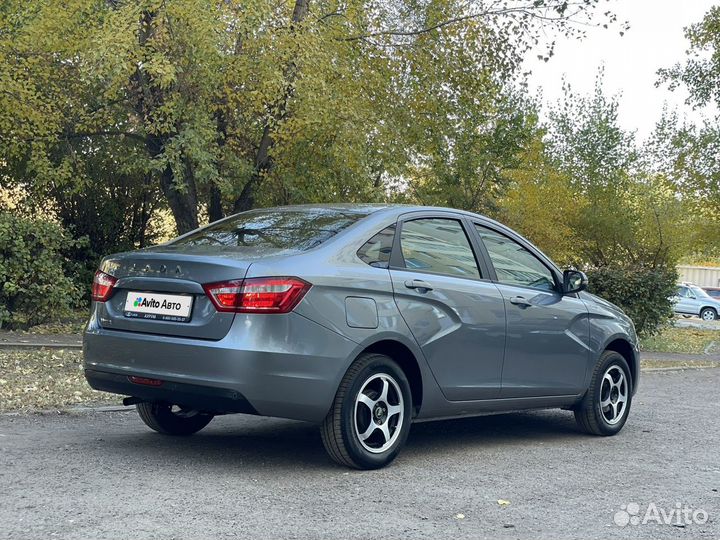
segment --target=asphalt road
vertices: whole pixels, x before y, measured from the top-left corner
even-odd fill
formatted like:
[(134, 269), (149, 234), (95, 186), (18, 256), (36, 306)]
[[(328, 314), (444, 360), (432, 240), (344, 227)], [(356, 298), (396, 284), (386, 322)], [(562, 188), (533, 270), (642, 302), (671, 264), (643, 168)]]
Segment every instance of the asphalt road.
[[(373, 539), (378, 538), (720, 538), (720, 369), (646, 373), (625, 430), (613, 439), (580, 435), (569, 412), (544, 411), (413, 425), (408, 446), (391, 467), (371, 472), (350, 471), (333, 465), (326, 457), (315, 427), (297, 422), (241, 416), (217, 418), (200, 434), (184, 439), (163, 437), (147, 430), (133, 412), (104, 412), (0, 417), (0, 538), (243, 538)], [(707, 512), (709, 521), (680, 527), (652, 522), (622, 527), (614, 523), (615, 514), (635, 502), (641, 520), (651, 502), (667, 514), (678, 504)]]

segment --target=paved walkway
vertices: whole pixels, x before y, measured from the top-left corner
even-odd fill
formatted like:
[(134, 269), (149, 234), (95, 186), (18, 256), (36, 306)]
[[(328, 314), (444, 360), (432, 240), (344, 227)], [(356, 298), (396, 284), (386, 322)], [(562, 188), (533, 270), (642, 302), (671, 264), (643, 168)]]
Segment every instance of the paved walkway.
[(80, 334), (33, 334), (0, 330), (0, 349), (18, 349), (35, 348), (78, 349), (82, 348), (82, 338)]
[(644, 360), (678, 362), (701, 361), (720, 362), (720, 355), (716, 354), (687, 354), (677, 353), (655, 352), (650, 351), (648, 352), (641, 352), (641, 358)]

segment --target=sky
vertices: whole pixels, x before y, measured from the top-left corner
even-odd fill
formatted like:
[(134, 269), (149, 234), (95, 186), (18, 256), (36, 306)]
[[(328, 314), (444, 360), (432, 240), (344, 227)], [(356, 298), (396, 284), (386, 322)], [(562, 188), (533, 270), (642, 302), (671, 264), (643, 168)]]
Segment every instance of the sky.
[(585, 40), (558, 37), (554, 56), (546, 63), (533, 58), (528, 60), (528, 66), (532, 71), (529, 81), (532, 93), (541, 88), (544, 102), (556, 103), (562, 96), (562, 79), (564, 75), (575, 91), (585, 94), (592, 93), (599, 67), (603, 64), (605, 72), (605, 89), (607, 94), (619, 94), (619, 122), (626, 129), (635, 131), (641, 141), (651, 132), (662, 111), (665, 102), (695, 123), (701, 120), (701, 114), (684, 104), (688, 93), (683, 89), (670, 91), (666, 85), (656, 88), (657, 70), (683, 61), (689, 44), (683, 33), (684, 27), (699, 21), (712, 5), (718, 5), (718, 0), (612, 0), (605, 4), (617, 14), (620, 21), (628, 21), (631, 27), (621, 38), (618, 28), (589, 28)]

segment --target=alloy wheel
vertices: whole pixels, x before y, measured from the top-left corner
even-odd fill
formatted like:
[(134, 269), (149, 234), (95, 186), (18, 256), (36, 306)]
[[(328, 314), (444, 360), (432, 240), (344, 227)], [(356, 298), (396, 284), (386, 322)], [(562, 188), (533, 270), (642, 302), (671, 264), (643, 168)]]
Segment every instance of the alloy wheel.
[(372, 453), (381, 453), (391, 448), (401, 433), (404, 420), (404, 406), (402, 393), (398, 384), (393, 377), (385, 373), (376, 373), (369, 377), (362, 386), (355, 400), (354, 415), (354, 423), (355, 433), (361, 445), (368, 451)]
[(601, 414), (605, 421), (610, 425), (616, 425), (623, 417), (627, 407), (629, 389), (626, 375), (622, 368), (617, 365), (611, 365), (606, 371), (601, 382), (600, 397), (600, 401), (599, 405)]

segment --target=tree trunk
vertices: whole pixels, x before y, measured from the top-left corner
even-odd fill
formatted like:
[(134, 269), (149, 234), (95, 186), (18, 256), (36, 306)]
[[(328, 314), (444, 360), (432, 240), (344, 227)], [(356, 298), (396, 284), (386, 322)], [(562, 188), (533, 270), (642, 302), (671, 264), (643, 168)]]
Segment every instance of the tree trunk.
[(175, 179), (171, 166), (167, 166), (161, 175), (160, 180), (161, 188), (174, 217), (179, 234), (183, 234), (192, 230), (198, 228), (197, 195), (194, 182), (189, 179), (186, 182), (185, 189), (180, 190)]
[(217, 185), (213, 182), (210, 186), (208, 205), (209, 222), (213, 222), (223, 218), (224, 214), (222, 204), (221, 192)]
[[(292, 61), (285, 71), (285, 90), (283, 95), (280, 99), (280, 105), (277, 109), (279, 112), (272, 116), (266, 121), (256, 155), (254, 171), (251, 177), (245, 185), (240, 195), (234, 203), (234, 211), (239, 212), (248, 210), (253, 208), (255, 200), (255, 190), (272, 167), (272, 160), (270, 156), (270, 151), (274, 145), (271, 129), (271, 125), (276, 125), (285, 114), (288, 102), (292, 94), (292, 85), (296, 77), (296, 66)], [(295, 0), (293, 12), (290, 25), (291, 31), (295, 30), (296, 25), (304, 21), (309, 11), (310, 0)]]
[[(184, 185), (178, 184), (171, 168), (168, 164), (160, 176), (160, 187), (167, 201), (175, 220), (178, 232), (182, 234), (198, 227), (197, 191), (195, 181), (191, 174), (185, 174)], [(134, 108), (139, 119), (151, 118), (155, 109), (160, 108), (164, 105), (164, 93), (159, 87), (153, 85), (147, 74), (142, 68), (138, 67), (132, 77), (132, 82), (136, 87), (135, 104)], [(138, 41), (140, 46), (144, 47), (151, 38), (154, 31), (154, 20), (156, 16), (155, 12), (144, 11), (141, 17)], [(146, 137), (146, 148), (151, 158), (156, 158), (163, 153), (166, 142), (173, 136), (172, 132)]]

